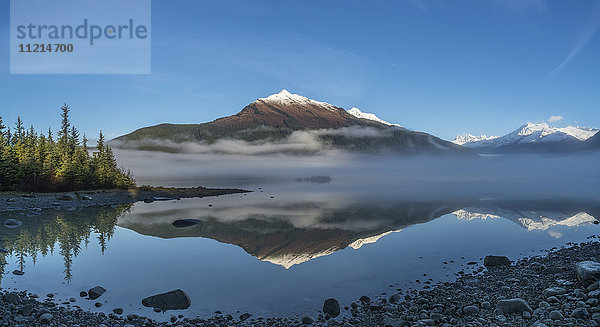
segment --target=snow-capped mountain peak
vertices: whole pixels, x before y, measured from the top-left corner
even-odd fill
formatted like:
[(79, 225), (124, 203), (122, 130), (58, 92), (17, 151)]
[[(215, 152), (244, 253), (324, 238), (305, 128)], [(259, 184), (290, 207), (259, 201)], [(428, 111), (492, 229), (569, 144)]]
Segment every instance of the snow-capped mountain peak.
[(463, 145), (469, 143), (487, 140), (492, 140), (498, 138), (498, 136), (488, 136), (484, 134), (477, 136), (470, 134), (467, 134), (463, 135), (458, 135), (452, 142), (459, 145)]
[(337, 110), (338, 108), (328, 103), (314, 100), (308, 98), (297, 94), (290, 93), (286, 89), (282, 89), (279, 93), (271, 95), (265, 98), (260, 98), (256, 101), (261, 101), (279, 104), (279, 105), (294, 104), (301, 105), (306, 104), (323, 107), (329, 110)]
[(470, 135), (458, 136), (453, 142), (464, 146), (477, 148), (484, 147), (489, 147), (493, 148), (510, 145), (519, 145), (537, 143), (577, 142), (581, 142), (585, 141), (598, 133), (599, 129), (582, 127), (577, 126), (557, 127), (551, 126), (546, 123), (527, 123), (516, 130), (502, 137), (486, 137), (483, 135), (479, 137)]
[(393, 124), (381, 119), (374, 114), (373, 113), (369, 113), (363, 112), (359, 109), (355, 107), (354, 107), (349, 110), (347, 110), (348, 113), (358, 118), (370, 120), (378, 122), (386, 125), (393, 126), (402, 127), (398, 124)]

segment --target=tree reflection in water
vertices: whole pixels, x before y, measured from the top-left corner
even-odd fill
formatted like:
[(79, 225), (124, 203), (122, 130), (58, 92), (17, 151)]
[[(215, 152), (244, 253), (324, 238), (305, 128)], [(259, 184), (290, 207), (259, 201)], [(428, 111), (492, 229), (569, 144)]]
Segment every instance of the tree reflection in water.
[(0, 246), (7, 250), (7, 253), (0, 253), (0, 273), (4, 275), (8, 257), (14, 257), (21, 271), (26, 271), (27, 258), (31, 258), (31, 263), (35, 265), (39, 255), (43, 257), (49, 254), (53, 254), (58, 249), (60, 255), (63, 259), (64, 267), (64, 280), (69, 282), (73, 279), (72, 270), (73, 259), (80, 254), (83, 246), (88, 247), (93, 233), (97, 235), (97, 241), (103, 254), (107, 249), (108, 243), (113, 235), (118, 217), (130, 211), (132, 204), (121, 204), (123, 205), (84, 208), (73, 210), (47, 210), (39, 212), (32, 212), (20, 214), (14, 213), (0, 213), (1, 222), (11, 217), (23, 221), (23, 225), (14, 229), (0, 227)]

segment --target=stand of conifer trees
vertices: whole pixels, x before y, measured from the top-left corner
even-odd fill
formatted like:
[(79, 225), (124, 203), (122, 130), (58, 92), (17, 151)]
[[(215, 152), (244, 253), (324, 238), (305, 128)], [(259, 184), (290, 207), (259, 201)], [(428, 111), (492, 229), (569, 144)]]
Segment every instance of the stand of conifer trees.
[(61, 107), (62, 123), (55, 140), (50, 129), (46, 135), (36, 132), (33, 127), (26, 130), (20, 116), (17, 120), (13, 130), (3, 125), (2, 117), (0, 117), (0, 190), (5, 191), (67, 191), (93, 189), (127, 188), (135, 185), (130, 172), (120, 169), (117, 165), (112, 150), (106, 145), (102, 132), (100, 132), (96, 150), (91, 152), (87, 144), (88, 140), (85, 136), (80, 140), (79, 132), (69, 121), (70, 108), (66, 104)]

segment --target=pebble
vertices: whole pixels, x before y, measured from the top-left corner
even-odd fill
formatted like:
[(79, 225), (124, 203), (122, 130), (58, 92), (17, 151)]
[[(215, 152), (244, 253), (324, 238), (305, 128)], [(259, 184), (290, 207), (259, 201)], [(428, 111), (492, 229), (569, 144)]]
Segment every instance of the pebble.
[(52, 314), (49, 313), (45, 313), (41, 315), (39, 319), (40, 323), (44, 323), (47, 324), (51, 322), (53, 318), (54, 318)]
[(312, 317), (308, 316), (304, 316), (301, 318), (301, 322), (304, 324), (309, 325), (307, 324), (311, 324), (315, 321), (314, 320)]

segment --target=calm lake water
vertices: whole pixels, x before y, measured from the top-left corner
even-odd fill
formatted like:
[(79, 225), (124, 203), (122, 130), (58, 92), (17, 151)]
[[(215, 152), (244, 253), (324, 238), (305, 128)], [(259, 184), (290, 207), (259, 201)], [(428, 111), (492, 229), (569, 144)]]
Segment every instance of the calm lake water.
[[(192, 157), (175, 165), (187, 174), (197, 171), (195, 175), (175, 176), (164, 170), (165, 163), (155, 157), (150, 161), (160, 168), (156, 173), (148, 168), (148, 161), (137, 159), (147, 155), (135, 154), (136, 160), (123, 159), (132, 168), (139, 168), (141, 184), (174, 185), (240, 186), (255, 192), (217, 197), (72, 210), (44, 211), (33, 217), (18, 213), (0, 214), (0, 219), (17, 218), (24, 224), (14, 229), (0, 227), (0, 244), (10, 251), (4, 258), (1, 288), (26, 289), (41, 296), (52, 291), (60, 299), (77, 298), (76, 305), (95, 311), (111, 312), (113, 308), (123, 307), (126, 314), (135, 313), (163, 320), (174, 314), (209, 316), (216, 310), (236, 316), (242, 311), (261, 316), (317, 314), (325, 298), (336, 297), (344, 307), (364, 294), (374, 298), (386, 291), (389, 296), (399, 289), (420, 288), (432, 283), (452, 279), (458, 271), (471, 272), (475, 266), (465, 265), (470, 261), (482, 262), (483, 257), (490, 254), (506, 255), (512, 258), (541, 254), (544, 250), (574, 242), (581, 242), (599, 232), (600, 205), (594, 163), (586, 163), (555, 178), (534, 179), (496, 172), (496, 180), (484, 168), (450, 173), (444, 163), (430, 163), (432, 173), (415, 176), (393, 161), (367, 167), (361, 164), (344, 168), (331, 164), (305, 162), (301, 168), (286, 166), (271, 171), (262, 161), (242, 174), (241, 162), (232, 178), (225, 178), (207, 166), (192, 167), (197, 163)], [(181, 288), (190, 295), (192, 306), (186, 310), (156, 313), (140, 304), (143, 297)], [(108, 290), (98, 301), (105, 302), (101, 308), (94, 308), (94, 302), (78, 297), (79, 292), (100, 284)], [(330, 183), (296, 182), (294, 177), (331, 175)], [(200, 224), (179, 228), (172, 223), (181, 219), (197, 219)], [(553, 176), (562, 165), (553, 161), (545, 172)], [(14, 269), (24, 270), (23, 276), (12, 275)]]

